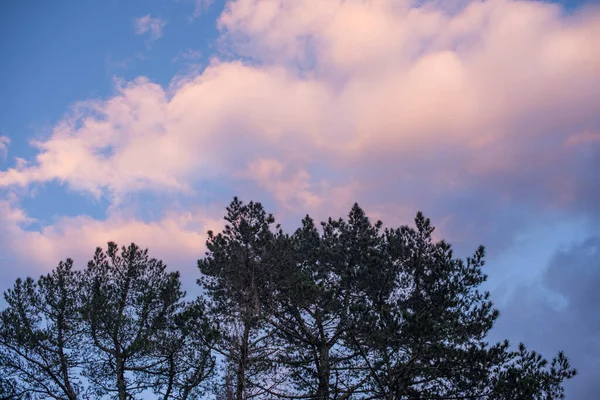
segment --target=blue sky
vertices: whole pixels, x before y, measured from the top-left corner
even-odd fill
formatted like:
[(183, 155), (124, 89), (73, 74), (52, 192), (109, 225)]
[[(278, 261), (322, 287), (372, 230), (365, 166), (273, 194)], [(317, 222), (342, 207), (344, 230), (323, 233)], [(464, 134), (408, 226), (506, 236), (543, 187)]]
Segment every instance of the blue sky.
[[(538, 338), (540, 328), (549, 332), (539, 349), (549, 355), (564, 347), (582, 373), (569, 387), (568, 398), (578, 400), (600, 390), (591, 372), (600, 366), (584, 355), (592, 351), (600, 361), (600, 347), (590, 337), (590, 315), (580, 307), (599, 308), (598, 298), (581, 299), (576, 287), (600, 280), (598, 257), (600, 138), (600, 53), (595, 38), (600, 37), (600, 13), (597, 2), (486, 1), (420, 2), (385, 0), (374, 2), (252, 0), (218, 1), (89, 1), (4, 1), (0, 6), (0, 251), (0, 289), (6, 290), (16, 277), (44, 273), (69, 256), (80, 266), (107, 240), (134, 241), (182, 272), (187, 290), (195, 292), (195, 260), (203, 254), (206, 229), (220, 229), (224, 208), (234, 195), (262, 202), (291, 230), (307, 212), (317, 219), (345, 215), (354, 201), (388, 225), (409, 224), (417, 210), (423, 210), (462, 256), (482, 244), (488, 248), (488, 286), (504, 314), (495, 335), (525, 340)], [(570, 271), (583, 280), (562, 286), (555, 283)], [(569, 322), (582, 329), (564, 330), (561, 324), (566, 314), (580, 316)]]

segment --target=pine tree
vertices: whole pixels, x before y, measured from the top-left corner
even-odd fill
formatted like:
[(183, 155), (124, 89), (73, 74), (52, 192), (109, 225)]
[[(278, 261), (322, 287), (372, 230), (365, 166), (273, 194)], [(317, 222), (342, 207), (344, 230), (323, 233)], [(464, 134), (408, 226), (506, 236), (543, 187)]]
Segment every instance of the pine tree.
[(235, 389), (235, 400), (242, 400), (255, 396), (265, 390), (258, 386), (271, 385), (274, 377), (271, 360), (277, 349), (274, 344), (273, 335), (267, 323), (269, 313), (271, 290), (270, 285), (275, 261), (271, 256), (276, 236), (282, 232), (274, 232), (271, 228), (275, 221), (271, 214), (267, 214), (260, 203), (251, 202), (246, 205), (235, 198), (227, 209), (225, 219), (227, 223), (223, 232), (216, 235), (209, 231), (206, 245), (208, 250), (205, 258), (198, 261), (198, 267), (202, 275), (198, 282), (208, 296), (209, 312), (220, 325), (221, 341), (215, 349), (225, 360), (231, 370), (235, 371), (233, 378)]
[[(167, 272), (165, 265), (134, 244), (120, 249), (110, 241), (106, 253), (99, 247), (84, 272), (73, 271), (70, 258), (39, 280), (20, 279), (5, 294), (7, 305), (0, 318), (0, 398), (23, 399), (147, 398), (152, 391), (156, 398), (191, 400), (213, 395), (228, 400), (267, 399), (427, 399), (546, 400), (564, 398), (563, 383), (576, 373), (562, 352), (550, 361), (521, 344), (514, 350), (507, 341), (491, 344), (486, 337), (499, 316), (488, 294), (478, 289), (485, 280), (483, 246), (464, 260), (456, 258), (449, 243), (433, 240), (434, 226), (419, 212), (415, 218), (415, 227), (383, 228), (380, 220), (373, 224), (356, 203), (345, 221), (329, 219), (318, 230), (309, 215), (292, 235), (285, 234), (259, 203), (244, 204), (236, 198), (227, 209), (226, 226), (221, 234), (208, 233), (206, 258), (198, 261), (203, 297), (185, 302), (178, 272)], [(217, 370), (224, 372), (213, 381)]]
[(210, 349), (218, 337), (218, 332), (206, 317), (204, 303), (200, 298), (193, 302), (187, 302), (181, 306), (181, 310), (168, 316), (168, 329), (158, 330), (153, 340), (153, 349), (151, 353), (152, 358), (163, 361), (152, 365), (143, 372), (159, 399), (175, 399), (182, 400), (201, 399), (210, 389), (210, 385), (215, 372), (216, 360)]
[(87, 343), (89, 347), (85, 372), (97, 396), (108, 395), (124, 400), (129, 399), (147, 390), (152, 390), (163, 398), (192, 398), (195, 389), (206, 380), (212, 370), (214, 362), (208, 352), (211, 327), (203, 319), (203, 310), (200, 303), (193, 305), (184, 303), (178, 272), (166, 272), (166, 266), (159, 260), (149, 258), (147, 250), (142, 250), (134, 244), (122, 248), (120, 254), (116, 244), (110, 241), (106, 254), (99, 247), (85, 270), (82, 294), (82, 315), (85, 323)]
[(365, 265), (367, 273), (358, 280), (353, 326), (347, 337), (348, 342), (361, 356), (367, 385), (365, 389), (372, 398), (391, 399), (470, 399), (474, 398), (497, 399), (536, 399), (561, 398), (563, 391), (561, 383), (575, 374), (561, 352), (547, 370), (548, 362), (535, 352), (530, 352), (521, 344), (518, 351), (511, 351), (507, 342), (490, 345), (485, 338), (499, 315), (490, 299), (489, 292), (479, 292), (478, 287), (487, 279), (481, 269), (484, 264), (484, 247), (479, 247), (473, 256), (463, 260), (454, 258), (451, 246), (443, 241), (433, 242), (432, 235), (434, 229), (422, 213), (418, 213), (415, 221), (416, 229), (405, 226), (395, 229), (387, 229), (377, 245), (379, 254)]
[(78, 399), (82, 389), (81, 381), (77, 378), (76, 370), (82, 365), (80, 340), (81, 326), (78, 316), (77, 294), (80, 286), (80, 274), (72, 269), (72, 260), (68, 259), (64, 262), (60, 262), (57, 268), (45, 276), (40, 277), (37, 282), (30, 278), (24, 280), (18, 279), (13, 288), (4, 293), (4, 297), (8, 306), (2, 313), (0, 328), (0, 373), (3, 377), (1, 386), (4, 398), (23, 398), (44, 399), (49, 397), (73, 400)]
[(345, 338), (350, 327), (350, 315), (364, 259), (368, 255), (376, 236), (377, 228), (373, 229), (364, 220), (362, 212), (356, 204), (350, 213), (349, 222), (329, 219), (326, 223), (322, 223), (323, 233), (319, 233), (309, 215), (302, 222), (302, 226), (290, 239), (293, 258), (278, 265), (280, 272), (277, 282), (276, 308), (273, 317), (277, 333), (285, 344), (285, 351), (279, 361), (285, 368), (293, 384), (287, 393), (277, 393), (282, 397), (302, 397), (314, 399), (349, 398), (363, 385), (356, 373), (356, 352), (345, 344)]

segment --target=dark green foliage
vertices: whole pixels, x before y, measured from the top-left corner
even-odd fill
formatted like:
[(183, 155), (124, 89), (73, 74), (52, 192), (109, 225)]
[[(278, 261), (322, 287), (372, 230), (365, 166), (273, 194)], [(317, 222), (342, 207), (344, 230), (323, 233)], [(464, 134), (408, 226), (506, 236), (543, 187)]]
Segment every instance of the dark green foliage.
[(530, 351), (521, 343), (516, 351), (506, 351), (503, 355), (505, 362), (493, 369), (492, 385), (494, 389), (488, 399), (493, 400), (526, 399), (544, 400), (564, 398), (563, 382), (575, 376), (576, 372), (570, 365), (562, 351), (550, 362), (537, 353)]
[(431, 236), (434, 229), (422, 213), (418, 213), (415, 221), (416, 229), (405, 226), (395, 229), (386, 229), (371, 252), (371, 257), (365, 258), (363, 278), (358, 280), (353, 328), (348, 331), (348, 344), (360, 353), (367, 378), (367, 391), (379, 398), (391, 399), (404, 398), (453, 398), (532, 399), (562, 398), (562, 382), (575, 374), (562, 355), (546, 370), (547, 361), (537, 354), (527, 351), (522, 344), (517, 352), (509, 351), (508, 342), (490, 346), (484, 339), (499, 315), (489, 298), (491, 294), (476, 289), (487, 279), (481, 270), (484, 263), (484, 247), (479, 247), (473, 256), (464, 261), (453, 257), (451, 246), (443, 241), (434, 242)]
[(159, 361), (153, 357), (153, 339), (169, 327), (167, 315), (177, 313), (182, 294), (177, 273), (166, 273), (161, 262), (148, 257), (147, 252), (141, 250), (133, 244), (119, 253), (117, 244), (110, 242), (106, 254), (99, 248), (85, 270), (82, 295), (83, 303), (83, 316), (90, 340), (88, 344), (90, 350), (87, 356), (91, 366), (84, 371), (98, 393), (114, 393), (115, 398), (123, 399), (149, 388), (139, 371), (145, 371)]
[(327, 223), (322, 223), (323, 233), (319, 233), (309, 215), (302, 221), (303, 227), (278, 247), (289, 247), (287, 262), (280, 265), (280, 274), (278, 278), (273, 319), (273, 325), (277, 335), (283, 342), (286, 350), (278, 360), (284, 367), (293, 385), (284, 393), (281, 389), (278, 394), (283, 397), (302, 396), (315, 399), (348, 398), (363, 385), (357, 370), (358, 353), (345, 344), (345, 338), (352, 325), (353, 305), (356, 301), (357, 283), (362, 281), (364, 259), (370, 257), (368, 246), (376, 236), (377, 229), (365, 223), (361, 210), (356, 206), (349, 222), (329, 219)]
[(152, 357), (162, 362), (153, 365), (146, 369), (144, 373), (150, 380), (154, 393), (161, 399), (192, 399), (201, 398), (206, 392), (215, 368), (215, 359), (210, 350), (218, 335), (214, 327), (205, 317), (205, 308), (203, 302), (198, 300), (183, 305), (180, 311), (168, 317), (169, 329), (159, 331), (155, 336)]

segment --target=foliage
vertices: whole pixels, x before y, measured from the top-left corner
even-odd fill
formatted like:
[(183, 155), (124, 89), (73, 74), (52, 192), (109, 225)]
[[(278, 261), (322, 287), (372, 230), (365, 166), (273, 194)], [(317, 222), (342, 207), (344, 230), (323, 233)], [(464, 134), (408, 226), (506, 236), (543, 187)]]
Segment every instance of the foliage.
[(416, 215), (414, 227), (383, 228), (382, 221), (372, 223), (356, 203), (346, 219), (329, 219), (318, 228), (308, 214), (294, 233), (286, 234), (259, 202), (243, 203), (236, 197), (227, 209), (225, 229), (220, 233), (208, 232), (206, 257), (198, 261), (202, 296), (193, 301), (185, 300), (178, 272), (168, 272), (165, 265), (134, 244), (120, 249), (111, 241), (106, 252), (99, 248), (83, 272), (72, 270), (73, 260), (62, 261), (54, 271), (37, 279), (18, 279), (5, 296), (7, 307), (0, 316), (0, 399), (28, 399), (147, 398), (150, 393), (160, 399), (217, 398), (231, 400), (264, 399), (431, 399), (544, 400), (564, 398), (563, 383), (577, 374), (562, 352), (550, 361), (521, 344), (514, 350), (507, 341), (493, 344), (485, 339), (499, 316), (488, 293), (479, 290), (486, 278), (483, 246), (464, 260), (456, 258), (449, 243), (433, 240), (434, 226), (421, 212)]
[(275, 220), (272, 215), (266, 213), (261, 204), (252, 202), (246, 205), (235, 198), (228, 208), (225, 218), (227, 224), (222, 233), (215, 234), (209, 230), (207, 244), (208, 251), (205, 258), (198, 261), (198, 267), (202, 275), (198, 282), (203, 288), (208, 298), (209, 313), (219, 324), (221, 332), (221, 339), (213, 349), (225, 359), (227, 365), (226, 384), (238, 400), (259, 395), (265, 391), (265, 386), (272, 385), (272, 360), (277, 351), (277, 347), (267, 323), (267, 318), (270, 314), (273, 274), (278, 263), (274, 243), (283, 234), (272, 229)]
[(24, 398), (25, 394), (35, 398), (64, 398), (72, 400), (77, 398), (82, 389), (80, 380), (76, 376), (76, 369), (81, 366), (81, 346), (78, 338), (81, 332), (81, 324), (77, 316), (78, 300), (77, 294), (81, 280), (80, 273), (72, 270), (72, 260), (68, 259), (49, 274), (41, 277), (37, 282), (30, 278), (23, 280), (17, 279), (13, 288), (7, 291), (4, 296), (8, 307), (2, 312), (0, 330), (0, 371), (5, 378), (2, 385), (2, 390), (15, 398)]
[(213, 372), (215, 361), (209, 350), (209, 343), (215, 339), (217, 333), (204, 316), (204, 308), (201, 301), (189, 303), (183, 301), (185, 294), (180, 288), (179, 273), (166, 271), (163, 262), (148, 257), (147, 250), (142, 250), (134, 244), (122, 248), (119, 254), (117, 244), (110, 242), (106, 254), (99, 247), (84, 271), (73, 271), (71, 259), (60, 263), (56, 269), (35, 281), (30, 278), (17, 280), (13, 288), (4, 294), (8, 306), (2, 313), (0, 329), (0, 388), (3, 398), (60, 399), (117, 398), (124, 400), (146, 395), (151, 390), (161, 399), (198, 399)]

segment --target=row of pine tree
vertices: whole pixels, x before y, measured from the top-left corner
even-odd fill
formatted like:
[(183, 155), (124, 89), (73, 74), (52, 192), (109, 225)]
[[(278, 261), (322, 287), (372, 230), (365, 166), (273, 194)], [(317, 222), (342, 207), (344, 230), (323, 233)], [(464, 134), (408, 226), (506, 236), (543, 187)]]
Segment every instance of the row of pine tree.
[(465, 260), (455, 258), (449, 244), (432, 239), (433, 226), (420, 212), (415, 218), (416, 227), (382, 228), (382, 222), (371, 223), (359, 205), (353, 207), (347, 219), (329, 220), (317, 226), (308, 215), (293, 234), (284, 233), (259, 202), (245, 204), (236, 198), (227, 208), (225, 229), (220, 233), (208, 232), (207, 253), (198, 263), (198, 281), (203, 295), (191, 301), (182, 290), (179, 272), (169, 272), (164, 264), (134, 244), (120, 248), (111, 241), (105, 251), (99, 247), (85, 269), (76, 271), (70, 258), (39, 279), (20, 279), (5, 293), (6, 309), (2, 312), (0, 324), (0, 399), (210, 399), (238, 400), (261, 399), (505, 399), (562, 399), (564, 382), (576, 374), (561, 352), (551, 362), (521, 345), (512, 349), (507, 342), (489, 344), (485, 337), (499, 316), (487, 293), (477, 289), (485, 280), (483, 246)]

